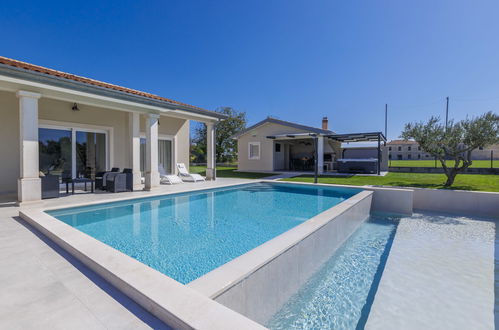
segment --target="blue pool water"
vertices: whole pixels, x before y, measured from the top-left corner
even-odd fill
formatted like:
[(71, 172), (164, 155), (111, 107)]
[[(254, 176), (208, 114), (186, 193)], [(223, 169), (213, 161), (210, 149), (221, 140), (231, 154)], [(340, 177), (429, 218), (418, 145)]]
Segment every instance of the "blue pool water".
[(324, 265), (283, 307), (269, 322), (267, 326), (272, 329), (363, 329), (379, 283), (395, 233), (398, 222), (398, 218), (372, 216), (346, 241)]
[(357, 189), (273, 183), (257, 183), (225, 188), (222, 188), (103, 204), (99, 205), (48, 211), (47, 213), (64, 222), (163, 273), (185, 284), (199, 277), (254, 248), (361, 191)]

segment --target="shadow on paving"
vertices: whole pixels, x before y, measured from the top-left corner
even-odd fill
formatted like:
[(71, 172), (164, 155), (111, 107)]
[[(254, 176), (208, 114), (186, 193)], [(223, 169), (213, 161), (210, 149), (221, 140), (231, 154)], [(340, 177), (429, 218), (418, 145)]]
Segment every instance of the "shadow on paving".
[(147, 325), (154, 329), (171, 329), (160, 320), (151, 314), (104, 279), (55, 243), (36, 229), (28, 224), (22, 219), (19, 217), (13, 217), (16, 221), (36, 236), (51, 248), (85, 276), (116, 301)]

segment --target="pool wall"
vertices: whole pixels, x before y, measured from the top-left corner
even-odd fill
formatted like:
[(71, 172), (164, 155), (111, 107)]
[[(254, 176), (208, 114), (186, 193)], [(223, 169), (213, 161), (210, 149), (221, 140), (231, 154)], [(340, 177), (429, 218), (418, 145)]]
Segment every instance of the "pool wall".
[(189, 287), (242, 314), (257, 322), (265, 324), (270, 318), (320, 267), (363, 222), (369, 217), (373, 195), (373, 191), (362, 191), (354, 196), (254, 249), (188, 284)]
[(434, 189), (428, 189), (414, 188), (414, 209), (423, 211), (440, 212), (459, 215), (499, 218), (499, 193), (489, 192), (480, 192)]
[[(372, 206), (371, 211), (376, 212), (390, 213), (402, 215), (412, 215), (413, 209), (414, 194), (412, 189), (406, 188), (387, 187), (369, 186), (364, 186), (360, 187), (356, 186), (324, 184), (304, 183), (299, 183), (309, 185), (330, 187), (332, 186), (346, 188), (359, 188), (373, 192)], [(286, 181), (279, 181), (279, 183), (296, 184), (296, 182)]]

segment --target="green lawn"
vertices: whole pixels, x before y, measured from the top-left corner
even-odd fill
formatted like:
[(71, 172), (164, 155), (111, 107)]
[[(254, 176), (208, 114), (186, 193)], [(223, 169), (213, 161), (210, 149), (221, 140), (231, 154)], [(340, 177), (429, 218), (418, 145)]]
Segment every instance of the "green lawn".
[[(319, 183), (339, 184), (348, 185), (376, 185), (395, 186), (408, 187), (431, 188), (442, 189), (446, 178), (444, 174), (408, 173), (401, 173), (390, 172), (385, 177), (367, 176), (357, 176), (331, 177), (323, 176), (319, 178)], [(470, 174), (466, 175), (462, 174), (457, 176), (454, 184), (451, 189), (462, 190), (488, 191), (499, 192), (499, 175), (480, 175)], [(314, 178), (310, 175), (306, 175), (282, 180), (286, 181), (301, 182), (313, 182)]]
[[(242, 172), (237, 172), (237, 167), (217, 167), (217, 177), (239, 178), (244, 179), (259, 179), (273, 175), (275, 173), (264, 173)], [(202, 175), (205, 175), (206, 166), (190, 166), (189, 171), (192, 173), (198, 173)]]
[[(435, 167), (435, 160), (389, 160), (389, 166), (412, 167)], [(490, 160), (474, 160), (471, 167), (480, 168), (490, 168), (491, 164)], [(499, 160), (493, 160), (493, 167), (499, 167)], [(454, 161), (449, 160), (447, 163), (448, 166), (454, 166)], [(440, 161), (437, 161), (437, 167), (441, 167)]]

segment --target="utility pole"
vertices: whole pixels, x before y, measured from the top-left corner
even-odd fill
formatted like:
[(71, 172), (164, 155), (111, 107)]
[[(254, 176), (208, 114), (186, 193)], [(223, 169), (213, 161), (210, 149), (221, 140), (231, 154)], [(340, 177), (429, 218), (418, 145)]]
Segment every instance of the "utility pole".
[(317, 135), (313, 135), (315, 151), (314, 154), (315, 154), (314, 158), (314, 184), (317, 184), (318, 182), (318, 137)]
[(447, 133), (448, 123), (448, 117), (449, 101), (449, 97), (446, 97), (446, 110), (445, 125), (445, 129)]
[(385, 137), (387, 140), (387, 112), (388, 106), (389, 105), (385, 104), (385, 129), (384, 134), (385, 132)]

